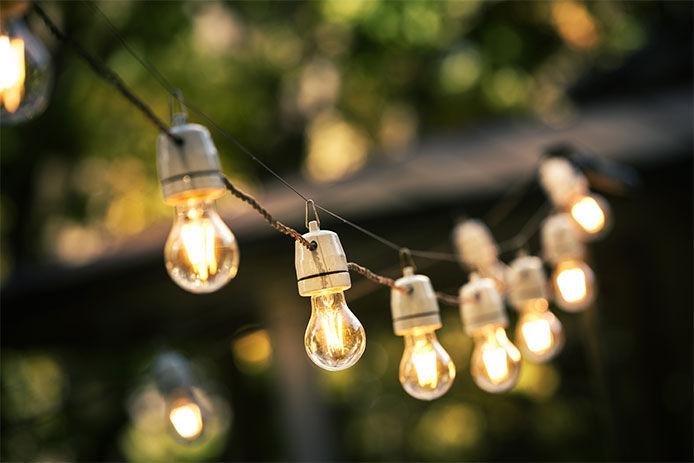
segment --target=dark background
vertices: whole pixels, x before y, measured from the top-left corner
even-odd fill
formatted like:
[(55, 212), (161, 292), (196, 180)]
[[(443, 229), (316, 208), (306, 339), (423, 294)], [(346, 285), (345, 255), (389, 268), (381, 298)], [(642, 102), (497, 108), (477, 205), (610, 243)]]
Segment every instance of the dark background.
[[(156, 130), (66, 48), (54, 42), (30, 15), (28, 22), (53, 51), (56, 82), (47, 112), (24, 125), (0, 129), (2, 276), (2, 398), (0, 454), (5, 461), (337, 460), (692, 461), (692, 7), (689, 2), (489, 3), (462, 8), (455, 2), (381, 2), (355, 11), (335, 3), (104, 2), (99, 4), (137, 51), (156, 64), (176, 86), (261, 157), (319, 201), (394, 242), (422, 249), (452, 250), (449, 233), (461, 214), (483, 218), (513, 184), (531, 176), (517, 205), (491, 229), (499, 242), (513, 237), (545, 199), (530, 174), (541, 153), (509, 149), (510, 133), (555, 134), (637, 170), (642, 186), (627, 192), (601, 191), (611, 204), (615, 226), (604, 240), (589, 245), (589, 262), (599, 281), (597, 304), (583, 314), (568, 314), (553, 306), (567, 333), (565, 350), (547, 366), (524, 363), (520, 385), (505, 395), (491, 395), (476, 388), (467, 371), (472, 342), (463, 335), (456, 307), (443, 306), (439, 339), (455, 361), (458, 374), (451, 391), (432, 404), (406, 396), (396, 377), (403, 344), (391, 331), (388, 290), (355, 276), (346, 300), (367, 331), (367, 350), (358, 365), (342, 373), (323, 372), (308, 361), (302, 345), (310, 304), (295, 293), (292, 242), (272, 232), (241, 203), (226, 197), (219, 206), (239, 241), (242, 255), (239, 276), (215, 294), (198, 296), (183, 292), (167, 277), (161, 254), (172, 212), (160, 201), (153, 160)], [(170, 348), (191, 358), (200, 385), (212, 398), (217, 412), (204, 439), (190, 446), (177, 443), (144, 403), (157, 405), (149, 374), (153, 357)], [(166, 95), (128, 54), (86, 3), (46, 3), (46, 11), (118, 72), (160, 114), (166, 114)], [(291, 225), (301, 230), (303, 204), (215, 133), (225, 170)], [(347, 138), (365, 143), (369, 156), (333, 179), (312, 168), (311, 140), (326, 113)], [(399, 273), (395, 252), (324, 216), (324, 227), (338, 232), (350, 259), (394, 278)], [(333, 70), (340, 78), (338, 93), (300, 109), (292, 78)], [(601, 115), (622, 104), (663, 123), (635, 132), (612, 130), (601, 134)], [(437, 289), (454, 295), (467, 276), (459, 264), (417, 260)], [(558, 4), (593, 23), (594, 42), (582, 41), (591, 28), (579, 20), (578, 36), (562, 29)], [(401, 144), (392, 144), (382, 132), (388, 108), (402, 109)], [(199, 36), (204, 28), (218, 38), (234, 27), (239, 38), (213, 47)], [(273, 62), (268, 50), (294, 40), (299, 50)], [(262, 352), (258, 334), (270, 341), (271, 353), (253, 359), (238, 346), (245, 339), (251, 353)], [(446, 58), (461, 52), (464, 74), (444, 70)], [(461, 187), (432, 174), (460, 167)], [(387, 197), (418, 177), (420, 181), (409, 198)], [(596, 126), (595, 139), (576, 138), (578, 123)], [(349, 186), (359, 184), (380, 194), (355, 195)], [(446, 71), (461, 80), (478, 73), (469, 85), (445, 79)], [(220, 17), (229, 13), (230, 22), (206, 23), (201, 18)], [(632, 139), (644, 144), (639, 152), (626, 150)], [(438, 154), (452, 147), (454, 154), (446, 164)], [(418, 167), (402, 177), (391, 174), (406, 166)], [(529, 249), (539, 253), (538, 236), (532, 236)]]

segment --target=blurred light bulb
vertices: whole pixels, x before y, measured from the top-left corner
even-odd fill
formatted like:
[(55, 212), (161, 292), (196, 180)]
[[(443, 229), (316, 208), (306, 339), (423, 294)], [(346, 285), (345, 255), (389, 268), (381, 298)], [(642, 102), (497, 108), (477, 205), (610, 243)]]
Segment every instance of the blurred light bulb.
[(585, 309), (594, 301), (594, 275), (591, 269), (583, 261), (577, 260), (566, 260), (559, 263), (556, 268), (552, 279), (555, 288), (555, 292), (558, 296), (556, 301), (559, 306), (565, 310), (572, 312), (580, 311)]
[(43, 111), (46, 105), (52, 77), (50, 70), (50, 56), (43, 45), (29, 30), (22, 19), (11, 21), (6, 32), (0, 34), (0, 120), (4, 123), (15, 123), (24, 121)]
[(174, 402), (170, 408), (169, 419), (174, 429), (182, 438), (190, 440), (197, 438), (201, 434), (203, 427), (202, 413), (200, 407), (194, 402), (187, 398), (180, 398)]
[(546, 299), (540, 298), (528, 300), (521, 310), (521, 314), (516, 329), (516, 339), (522, 352), (529, 360), (537, 362), (547, 361), (556, 355), (563, 345), (563, 329), (561, 324), (554, 314), (548, 310), (548, 303)]
[(333, 371), (346, 369), (358, 361), (364, 352), (366, 343), (365, 332), (360, 322), (348, 308), (343, 291), (319, 293), (311, 296), (312, 314), (305, 335), (305, 345), (307, 353), (312, 361), (321, 368)]
[(399, 370), (399, 379), (406, 392), (417, 399), (424, 400), (432, 400), (440, 397), (448, 391), (452, 384), (456, 374), (455, 366), (450, 357), (439, 342), (433, 330), (414, 329), (411, 333), (404, 335), (405, 347)]
[(597, 235), (604, 231), (608, 218), (609, 209), (605, 200), (597, 195), (586, 195), (581, 197), (572, 204), (570, 210), (571, 216), (576, 223), (580, 226), (582, 230), (590, 236)]
[(195, 293), (206, 293), (215, 291), (234, 278), (238, 270), (239, 258), (238, 246), (235, 237), (216, 212), (212, 200), (205, 198), (189, 198), (181, 201), (176, 205), (176, 217), (165, 247), (165, 260), (167, 269), (172, 279), (182, 288)]
[(508, 340), (504, 328), (500, 326), (488, 325), (478, 331), (475, 336), (475, 347), (472, 355), (470, 368), (472, 377), (477, 385), (483, 390), (494, 393), (503, 392), (512, 388), (519, 380), (521, 355), (517, 348)]

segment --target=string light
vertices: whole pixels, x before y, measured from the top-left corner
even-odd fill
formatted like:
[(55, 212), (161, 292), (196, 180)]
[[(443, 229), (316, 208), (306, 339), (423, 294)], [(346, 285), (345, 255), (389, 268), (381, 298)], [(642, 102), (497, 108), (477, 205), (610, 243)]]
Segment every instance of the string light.
[(604, 236), (609, 229), (611, 218), (609, 204), (602, 196), (590, 193), (587, 180), (568, 160), (558, 157), (544, 159), (539, 168), (540, 182), (555, 206), (562, 211), (570, 213), (570, 217), (577, 223), (587, 239), (596, 239)]
[(196, 400), (192, 384), (192, 376), (189, 363), (182, 355), (175, 352), (167, 352), (158, 356), (154, 365), (154, 375), (157, 386), (166, 403), (166, 416), (172, 429), (179, 438), (190, 441), (200, 437), (204, 429), (204, 410), (198, 400)]
[(13, 124), (25, 121), (41, 113), (46, 108), (52, 80), (51, 63), (50, 55), (44, 46), (30, 31), (22, 17), (29, 6), (29, 2), (2, 2), (0, 7), (0, 121), (4, 124)]
[(595, 296), (593, 272), (584, 261), (585, 247), (581, 240), (581, 235), (575, 223), (568, 213), (560, 213), (549, 217), (543, 224), (541, 236), (545, 259), (555, 267), (552, 279), (554, 290), (555, 300), (562, 309), (571, 312), (584, 311), (593, 301)]
[(501, 293), (505, 292), (507, 266), (498, 260), (499, 249), (488, 228), (482, 221), (475, 219), (468, 219), (458, 224), (454, 229), (453, 236), (456, 247), (461, 260), (472, 270), (476, 272), (480, 277), (485, 277), (493, 279)]
[(433, 400), (445, 394), (452, 386), (456, 373), (455, 365), (436, 337), (435, 331), (442, 326), (437, 299), (429, 278), (423, 275), (415, 275), (413, 266), (404, 267), (403, 276), (394, 282), (399, 287), (408, 289), (408, 293), (391, 289), (391, 309), (395, 334), (404, 337), (405, 346), (399, 369), (399, 379), (405, 391), (413, 397), (422, 400)]
[(333, 371), (345, 369), (355, 364), (361, 357), (365, 349), (366, 341), (364, 328), (347, 306), (343, 292), (351, 287), (351, 281), (343, 248), (336, 233), (320, 229), (318, 220), (308, 222), (309, 232), (303, 235), (304, 239), (316, 245), (310, 250), (297, 241), (295, 245), (295, 263), (299, 294), (311, 298), (312, 312), (304, 337), (306, 351), (310, 359), (321, 368)]
[(186, 123), (184, 114), (177, 114), (170, 132), (181, 140), (178, 144), (165, 134), (160, 135), (157, 146), (157, 168), (165, 202), (175, 206), (174, 224), (166, 242), (164, 254), (167, 271), (175, 283), (186, 290), (196, 293), (206, 293), (218, 290), (236, 276), (239, 262), (239, 251), (235, 237), (215, 210), (214, 200), (227, 192), (221, 176), (217, 151), (208, 130), (203, 126)]
[(526, 358), (535, 362), (544, 362), (556, 356), (563, 346), (564, 339), (562, 326), (558, 319), (549, 309), (546, 287), (547, 283), (542, 261), (536, 256), (520, 256), (511, 263), (508, 275), (508, 298), (510, 303), (520, 314), (515, 333), (515, 338), (521, 351)]
[[(307, 203), (307, 233), (303, 235), (273, 218), (258, 201), (236, 188), (220, 173), (217, 152), (207, 128), (186, 122), (183, 112), (173, 116), (173, 127), (169, 129), (151, 110), (129, 90), (118, 76), (61, 32), (37, 5), (33, 7), (56, 36), (72, 46), (100, 76), (109, 81), (162, 131), (157, 144), (157, 168), (165, 202), (176, 206), (176, 219), (165, 248), (166, 269), (177, 284), (191, 292), (209, 292), (220, 288), (237, 274), (239, 257), (238, 247), (234, 236), (214, 210), (214, 201), (227, 190), (253, 207), (271, 226), (295, 239), (295, 264), (300, 296), (311, 297), (312, 312), (305, 336), (306, 351), (313, 362), (327, 370), (344, 370), (358, 361), (365, 349), (365, 329), (346, 305), (344, 291), (352, 286), (348, 270), (356, 271), (374, 281), (392, 288), (391, 305), (395, 334), (405, 337), (405, 348), (400, 366), (400, 380), (407, 393), (423, 401), (440, 397), (452, 386), (456, 368), (434, 334), (441, 324), (437, 300), (459, 304), (465, 332), (476, 340), (470, 364), (471, 375), (480, 388), (490, 392), (506, 392), (518, 382), (521, 354), (506, 335), (507, 320), (501, 295), (507, 291), (511, 304), (522, 313), (516, 333), (522, 350), (531, 360), (544, 361), (557, 354), (563, 343), (562, 325), (548, 309), (545, 278), (539, 258), (521, 256), (508, 267), (498, 259), (499, 250), (488, 228), (481, 221), (469, 220), (458, 225), (454, 232), (458, 255), (438, 252), (415, 250), (408, 254), (441, 261), (462, 261), (475, 271), (457, 298), (434, 292), (428, 277), (414, 274), (414, 266), (404, 266), (403, 277), (394, 282), (352, 262), (348, 263), (336, 233), (320, 229), (316, 207), (392, 249), (403, 251), (398, 245), (316, 204), (272, 170), (201, 111), (186, 102), (152, 65), (146, 63), (119, 37), (129, 50), (184, 107), (189, 107)], [(545, 257), (555, 268), (553, 283), (558, 304), (567, 311), (578, 311), (589, 305), (594, 297), (592, 272), (583, 261), (583, 239), (603, 235), (610, 223), (609, 207), (604, 199), (589, 192), (585, 177), (564, 159), (550, 158), (541, 163), (540, 180), (555, 206), (564, 212), (548, 218), (541, 229)], [(184, 370), (170, 359), (159, 363), (158, 387), (167, 398), (168, 418), (174, 431), (184, 439), (195, 439), (203, 432), (205, 411), (195, 398)], [(20, 43), (0, 39), (0, 59), (15, 66), (6, 75), (21, 76), (18, 53)], [(526, 244), (537, 228), (542, 210), (535, 215), (511, 241), (517, 245)], [(17, 98), (16, 89), (0, 94), (2, 104), (11, 108)], [(0, 74), (3, 92), (19, 81)], [(308, 222), (308, 204), (312, 205), (316, 220)]]
[(473, 273), (470, 282), (461, 287), (459, 297), (461, 302), (460, 309), (465, 332), (474, 339), (475, 344), (470, 363), (470, 372), (476, 384), (482, 389), (488, 392), (497, 393), (508, 391), (518, 382), (521, 365), (521, 355), (519, 351), (509, 340), (505, 331), (508, 321), (504, 308), (503, 301), (494, 280), (487, 278), (481, 278)]

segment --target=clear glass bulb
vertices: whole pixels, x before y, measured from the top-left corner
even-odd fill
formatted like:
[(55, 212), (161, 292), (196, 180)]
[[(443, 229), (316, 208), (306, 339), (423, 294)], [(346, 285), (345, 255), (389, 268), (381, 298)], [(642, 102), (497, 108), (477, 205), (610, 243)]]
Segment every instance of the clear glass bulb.
[(212, 200), (203, 198), (189, 198), (176, 205), (176, 217), (165, 247), (165, 262), (169, 274), (176, 284), (191, 292), (198, 293), (214, 292), (236, 276), (239, 263), (239, 251), (235, 237), (217, 213)]
[(495, 393), (504, 392), (516, 385), (520, 375), (521, 355), (519, 351), (508, 339), (504, 328), (498, 325), (487, 325), (479, 330), (475, 335), (475, 344), (470, 365), (470, 372), (476, 384), (482, 389), (488, 392)]
[(305, 346), (307, 354), (314, 363), (324, 369), (334, 371), (346, 369), (358, 361), (365, 349), (366, 342), (364, 329), (359, 321), (349, 309), (342, 291), (328, 292), (311, 296), (312, 313), (305, 334)]
[(556, 303), (563, 309), (570, 312), (575, 312), (585, 310), (593, 301), (595, 296), (594, 291), (594, 275), (592, 271), (585, 262), (578, 260), (566, 260), (559, 263), (554, 272), (552, 280), (555, 290), (556, 298)]
[(456, 374), (455, 366), (449, 355), (440, 344), (433, 330), (414, 329), (411, 333), (404, 335), (405, 349), (400, 363), (399, 378), (404, 390), (413, 397), (422, 400), (432, 400), (440, 397), (448, 391), (452, 384)]
[(48, 101), (52, 79), (52, 75), (50, 67), (50, 55), (42, 44), (29, 30), (22, 19), (11, 22), (7, 31), (0, 33), (0, 122), (12, 124), (24, 121), (38, 114), (44, 110)]
[(198, 437), (201, 433), (203, 429), (203, 421), (201, 407), (193, 401), (186, 397), (181, 397), (173, 402), (169, 408), (168, 418), (173, 428), (179, 436), (187, 440), (192, 440)]
[(606, 226), (609, 222), (609, 207), (607, 201), (599, 195), (592, 194), (579, 197), (570, 207), (570, 213), (572, 218), (580, 227), (587, 237), (593, 238), (602, 235), (606, 230)]
[(543, 362), (552, 358), (561, 350), (564, 341), (562, 325), (555, 315), (548, 308), (548, 301), (542, 298), (526, 300), (516, 327), (516, 339), (519, 347), (525, 357), (534, 362)]

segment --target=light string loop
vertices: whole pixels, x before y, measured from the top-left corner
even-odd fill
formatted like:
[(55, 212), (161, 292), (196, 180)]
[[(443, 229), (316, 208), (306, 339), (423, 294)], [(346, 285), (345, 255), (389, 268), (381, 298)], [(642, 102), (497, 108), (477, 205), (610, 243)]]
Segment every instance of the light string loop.
[(320, 228), (320, 220), (316, 209), (316, 205), (314, 201), (312, 199), (308, 199), (307, 201), (306, 199), (305, 212), (305, 225), (308, 230), (309, 228), (309, 204), (313, 210), (314, 218)]

